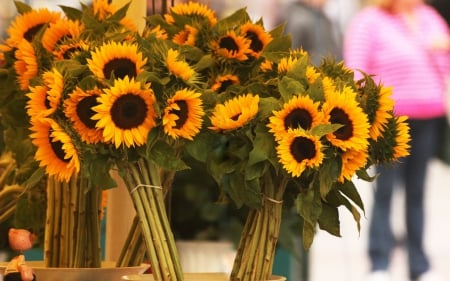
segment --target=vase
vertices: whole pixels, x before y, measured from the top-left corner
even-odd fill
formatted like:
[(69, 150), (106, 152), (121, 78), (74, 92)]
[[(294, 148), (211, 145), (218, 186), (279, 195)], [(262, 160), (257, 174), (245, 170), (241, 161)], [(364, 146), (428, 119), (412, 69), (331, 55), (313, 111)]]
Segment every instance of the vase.
[[(46, 267), (43, 261), (30, 261), (26, 264), (33, 268), (37, 280), (48, 281), (103, 281), (120, 280), (121, 277), (125, 275), (136, 274), (142, 274), (149, 268), (149, 264), (141, 264), (140, 266), (126, 267), (116, 267), (114, 262), (102, 262), (101, 267), (97, 268), (73, 268), (51, 267)], [(8, 263), (4, 262), (0, 262), (0, 272), (2, 275)]]

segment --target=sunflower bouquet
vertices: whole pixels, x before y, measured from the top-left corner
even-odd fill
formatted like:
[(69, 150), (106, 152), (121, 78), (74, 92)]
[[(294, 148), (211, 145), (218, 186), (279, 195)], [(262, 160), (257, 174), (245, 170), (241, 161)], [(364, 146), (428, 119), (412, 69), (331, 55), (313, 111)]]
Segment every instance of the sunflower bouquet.
[[(53, 189), (47, 192), (56, 197), (59, 187), (76, 186), (72, 191), (80, 198), (89, 191), (109, 188), (116, 185), (110, 171), (116, 170), (125, 182), (139, 217), (139, 226), (156, 280), (183, 280), (182, 274), (164, 204), (164, 197), (176, 172), (189, 168), (182, 159), (187, 155), (205, 163), (207, 170), (220, 186), (224, 199), (231, 200), (237, 207), (248, 206), (250, 211), (242, 234), (230, 281), (269, 280), (280, 229), (283, 207), (287, 201), (294, 202), (297, 212), (304, 220), (302, 236), (306, 249), (311, 246), (317, 226), (335, 235), (340, 235), (338, 207), (344, 206), (352, 213), (359, 228), (360, 211), (364, 211), (363, 203), (352, 180), (356, 176), (369, 181), (374, 179), (367, 171), (373, 164), (391, 163), (408, 154), (409, 135), (405, 117), (394, 115), (390, 88), (375, 83), (369, 75), (355, 82), (353, 72), (341, 63), (327, 58), (318, 66), (313, 66), (307, 53), (302, 50), (292, 50), (289, 36), (284, 35), (282, 25), (270, 31), (264, 29), (263, 19), (253, 22), (244, 8), (222, 19), (217, 19), (214, 12), (205, 5), (190, 2), (173, 6), (168, 13), (148, 16), (146, 29), (140, 34), (125, 15), (127, 5), (117, 11), (105, 0), (96, 0), (92, 6), (83, 5), (81, 10), (62, 6), (63, 15), (45, 10), (34, 10), (22, 3), (16, 3), (20, 14), (11, 27), (3, 54), (5, 63), (2, 81), (11, 87), (7, 94), (19, 97), (24, 109), (35, 151), (34, 156), (41, 168), (36, 171), (36, 176), (46, 174)], [(95, 200), (90, 210), (96, 210)]]
[[(15, 2), (19, 13), (8, 30), (9, 37), (2, 47), (2, 93), (13, 101), (5, 105), (2, 114), (3, 121), (13, 117), (7, 114), (12, 109), (17, 111), (29, 134), (26, 138), (33, 144), (33, 157), (40, 166), (34, 170), (33, 179), (44, 178), (47, 183), (47, 214), (45, 230), (44, 256), (47, 266), (66, 267), (100, 267), (99, 235), (100, 191), (116, 186), (110, 171), (116, 170), (126, 183), (140, 219), (143, 236), (147, 246), (147, 255), (151, 260), (153, 274), (160, 280), (182, 280), (181, 271), (164, 205), (164, 194), (175, 171), (186, 168), (180, 156), (184, 139), (191, 140), (201, 127), (203, 111), (195, 73), (188, 75), (184, 72), (188, 64), (179, 59), (180, 49), (152, 33), (145, 38), (138, 33), (133, 21), (125, 16), (128, 6), (117, 9), (107, 1), (98, 0), (89, 5), (82, 4), (82, 10), (61, 6), (63, 13), (40, 9), (36, 10), (21, 2)], [(177, 112), (189, 110), (189, 114), (177, 118)]]
[(312, 65), (308, 53), (302, 50), (292, 50), (290, 38), (283, 34), (283, 25), (266, 32), (262, 19), (254, 23), (244, 8), (223, 19), (217, 21), (213, 11), (202, 5), (190, 3), (176, 6), (165, 16), (156, 15), (148, 18), (148, 25), (187, 50), (200, 50), (202, 58), (196, 65), (204, 80), (202, 95), (205, 111), (204, 125), (194, 141), (186, 144), (186, 153), (203, 162), (222, 190), (223, 197), (234, 202), (237, 207), (247, 206), (250, 210), (241, 237), (230, 280), (269, 280), (285, 202), (293, 202), (295, 208), (304, 221), (302, 235), (305, 249), (311, 247), (317, 226), (336, 236), (340, 236), (338, 207), (343, 206), (351, 212), (359, 230), (360, 212), (364, 212), (364, 205), (353, 180), (356, 176), (369, 182), (375, 178), (367, 170), (374, 164), (390, 164), (408, 155), (410, 137), (406, 117), (394, 115), (391, 88), (375, 83), (371, 76), (364, 74), (362, 79), (355, 81), (353, 72), (342, 63), (326, 57), (319, 66)]

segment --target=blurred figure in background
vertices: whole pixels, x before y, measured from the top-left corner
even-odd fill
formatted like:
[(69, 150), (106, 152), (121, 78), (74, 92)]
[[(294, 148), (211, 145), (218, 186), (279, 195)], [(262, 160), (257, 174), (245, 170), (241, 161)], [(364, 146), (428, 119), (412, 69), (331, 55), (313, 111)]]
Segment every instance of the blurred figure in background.
[(325, 57), (333, 57), (338, 61), (342, 59), (342, 34), (337, 24), (333, 23), (324, 10), (325, 5), (328, 0), (298, 0), (288, 4), (285, 10), (284, 17), (286, 24), (286, 33), (291, 35), (293, 48), (301, 48), (310, 54), (313, 64), (319, 65), (321, 60)]
[(441, 280), (437, 274), (433, 274), (424, 246), (424, 203), (426, 171), (428, 163), (433, 154), (437, 142), (439, 119), (445, 116), (445, 78), (450, 69), (450, 36), (447, 24), (437, 11), (420, 0), (376, 0), (374, 4), (362, 10), (352, 21), (346, 34), (344, 46), (344, 60), (347, 66), (356, 70), (357, 79), (359, 70), (372, 74), (386, 86), (392, 86), (396, 114), (408, 116), (412, 141), (411, 145), (410, 156), (389, 167), (377, 167), (378, 177), (376, 183), (373, 208), (369, 232), (369, 254), (372, 273), (369, 280), (389, 280), (389, 271), (390, 258), (394, 245), (394, 239), (390, 223), (391, 201), (394, 187), (398, 180), (404, 187), (406, 199), (406, 244), (408, 255), (409, 276), (412, 281)]

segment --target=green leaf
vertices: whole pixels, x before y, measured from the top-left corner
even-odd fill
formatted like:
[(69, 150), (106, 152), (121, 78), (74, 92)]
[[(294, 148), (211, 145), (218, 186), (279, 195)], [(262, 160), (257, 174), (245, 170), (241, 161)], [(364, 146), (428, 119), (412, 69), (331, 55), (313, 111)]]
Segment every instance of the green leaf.
[(211, 57), (213, 56), (208, 54), (208, 55), (201, 56), (203, 57), (194, 65), (194, 69), (197, 71), (201, 71), (205, 69), (209, 68), (214, 65), (215, 61), (213, 57)]
[(142, 81), (154, 83), (157, 83), (161, 85), (166, 85), (170, 82), (170, 78), (168, 77), (162, 77), (161, 79), (157, 73), (153, 72), (143, 71), (138, 75), (137, 80)]
[(365, 213), (364, 204), (356, 187), (353, 181), (348, 181), (343, 184), (339, 185), (339, 190), (347, 197), (351, 200)]
[(257, 163), (267, 160), (271, 155), (276, 144), (274, 139), (272, 135), (268, 132), (267, 128), (263, 124), (259, 124), (255, 129), (255, 137), (253, 143), (253, 148), (249, 154), (249, 159), (247, 165), (251, 166)]
[(303, 93), (305, 90), (304, 86), (298, 81), (290, 77), (286, 76), (285, 76), (280, 81), (278, 86), (280, 94), (285, 102), (291, 99), (291, 97), (297, 94)]
[(152, 147), (148, 153), (147, 157), (159, 165), (167, 170), (172, 171), (178, 171), (190, 168), (185, 163), (179, 156), (177, 150), (170, 145), (163, 141), (157, 141)]
[(92, 184), (94, 186), (99, 187), (104, 190), (112, 188), (117, 187), (117, 184), (110, 174), (111, 166), (107, 164), (104, 158), (95, 158), (93, 157), (86, 161), (87, 171), (88, 172), (87, 176)]
[(274, 28), (269, 32), (272, 36), (273, 38), (277, 38), (282, 36), (285, 30), (286, 23), (282, 23), (280, 24)]
[(310, 133), (313, 135), (320, 137), (322, 137), (337, 130), (343, 126), (342, 124), (318, 124), (310, 130)]
[(277, 61), (286, 55), (286, 52), (290, 49), (292, 45), (292, 41), (291, 36), (287, 35), (284, 36), (276, 37), (265, 47), (263, 52), (263, 56), (268, 58), (268, 59), (273, 61)]
[(319, 175), (320, 183), (320, 194), (322, 199), (325, 199), (327, 195), (333, 187), (333, 186), (335, 182), (338, 178), (340, 176), (342, 163), (336, 159), (332, 158), (326, 158), (323, 162)]
[(310, 188), (305, 192), (299, 193), (295, 201), (296, 208), (297, 212), (307, 223), (311, 225), (315, 225), (322, 211), (322, 202), (320, 199), (320, 197), (315, 190), (315, 188)]
[(246, 10), (246, 8), (242, 8), (235, 11), (235, 12), (228, 16), (220, 20), (214, 27), (215, 28), (221, 28), (221, 27), (225, 29), (231, 27), (229, 26), (234, 26), (238, 23), (240, 23), (250, 21), (250, 18)]
[(32, 11), (32, 7), (25, 3), (18, 1), (14, 1), (17, 11), (19, 14), (23, 14)]
[(319, 227), (323, 230), (324, 230), (333, 235), (339, 237), (341, 237), (340, 228), (340, 224), (338, 208), (336, 207), (331, 206), (327, 204), (323, 204), (322, 207), (322, 212), (318, 221)]
[(126, 16), (128, 10), (131, 3), (131, 0), (130, 1), (114, 13), (109, 19), (110, 20), (119, 22), (122, 19)]
[(302, 234), (303, 240), (303, 245), (306, 250), (309, 250), (313, 242), (315, 234), (315, 225), (317, 224), (312, 224), (308, 222), (305, 221), (303, 225), (303, 230)]
[(252, 180), (260, 178), (267, 170), (267, 166), (266, 163), (268, 162), (259, 162), (255, 164), (250, 166), (247, 165), (246, 169), (245, 170), (245, 179), (248, 180)]
[(185, 149), (186, 153), (193, 157), (195, 159), (202, 162), (206, 162), (209, 154), (210, 154), (212, 145), (214, 139), (212, 134), (208, 132), (204, 132), (197, 134), (195, 137), (195, 141), (185, 143)]
[(82, 17), (83, 16), (82, 11), (73, 7), (61, 5), (58, 6), (63, 10), (63, 11), (65, 15), (66, 15), (68, 19), (73, 20), (80, 20)]

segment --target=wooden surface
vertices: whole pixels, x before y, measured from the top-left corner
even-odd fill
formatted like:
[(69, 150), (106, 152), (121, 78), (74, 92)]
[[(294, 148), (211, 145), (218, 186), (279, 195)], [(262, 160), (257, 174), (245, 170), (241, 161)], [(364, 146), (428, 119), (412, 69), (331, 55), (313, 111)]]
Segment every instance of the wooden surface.
[[(228, 281), (228, 275), (224, 273), (185, 273), (185, 281)], [(140, 275), (134, 275), (124, 276), (123, 275), (122, 280), (137, 281), (156, 281), (152, 276), (151, 274), (142, 274)], [(287, 279), (281, 276), (273, 276), (269, 281), (283, 281)]]

